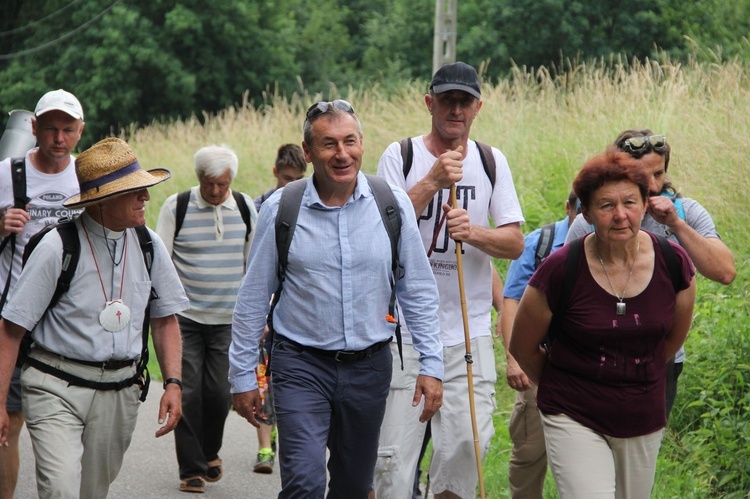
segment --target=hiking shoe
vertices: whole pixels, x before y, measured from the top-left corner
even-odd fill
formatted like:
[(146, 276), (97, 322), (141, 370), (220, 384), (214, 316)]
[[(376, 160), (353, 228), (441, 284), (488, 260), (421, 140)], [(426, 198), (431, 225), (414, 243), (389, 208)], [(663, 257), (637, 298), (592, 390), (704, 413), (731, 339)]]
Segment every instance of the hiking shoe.
[(208, 466), (206, 475), (205, 480), (212, 483), (217, 482), (222, 478), (223, 474), (222, 460), (217, 457), (216, 459), (208, 462), (207, 465)]
[(178, 490), (185, 492), (198, 493), (205, 493), (205, 480), (201, 477), (191, 477), (193, 478), (182, 479)]
[(273, 472), (273, 467), (275, 459), (275, 453), (270, 449), (266, 448), (260, 450), (257, 457), (257, 461), (252, 472), (264, 474), (269, 474)]

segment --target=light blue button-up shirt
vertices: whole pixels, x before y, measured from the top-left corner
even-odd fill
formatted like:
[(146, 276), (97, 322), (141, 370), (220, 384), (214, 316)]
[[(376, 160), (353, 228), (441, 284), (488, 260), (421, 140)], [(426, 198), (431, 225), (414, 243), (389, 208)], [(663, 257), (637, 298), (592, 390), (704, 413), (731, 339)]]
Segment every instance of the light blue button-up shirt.
[[(300, 344), (325, 350), (361, 350), (394, 336), (395, 325), (386, 321), (391, 290), (391, 252), (390, 241), (366, 177), (360, 171), (354, 194), (342, 207), (329, 207), (322, 202), (310, 177), (307, 181), (288, 257), (287, 273), (280, 299), (274, 311), (274, 328), (281, 335)], [(258, 343), (263, 333), (271, 297), (280, 282), (277, 275), (278, 257), (275, 239), (275, 220), (281, 193), (281, 188), (263, 204), (248, 261), (247, 273), (240, 288), (234, 312), (229, 376), (233, 394), (257, 389), (256, 372)], [(405, 271), (404, 277), (398, 281), (396, 292), (403, 317), (414, 339), (414, 347), (420, 354), (420, 373), (442, 379), (443, 367), (438, 317), (439, 297), (435, 281), (420, 238), (411, 202), (403, 189), (392, 187), (402, 219), (399, 257)]]

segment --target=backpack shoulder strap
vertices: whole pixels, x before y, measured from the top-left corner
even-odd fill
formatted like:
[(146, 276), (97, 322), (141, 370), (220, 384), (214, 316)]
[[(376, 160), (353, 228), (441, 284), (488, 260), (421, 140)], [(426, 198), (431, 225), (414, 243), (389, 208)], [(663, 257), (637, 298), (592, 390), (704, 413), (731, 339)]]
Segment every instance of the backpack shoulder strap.
[(252, 228), (250, 216), (250, 211), (245, 199), (241, 192), (232, 189), (232, 194), (236, 202), (242, 218), (245, 224), (246, 228), (245, 241), (248, 241)]
[(409, 136), (400, 141), (401, 154), (403, 162), (403, 174), (405, 180), (410, 171), (413, 163), (413, 145), (412, 140)]
[(63, 248), (62, 255), (62, 263), (61, 272), (57, 281), (55, 290), (46, 310), (49, 310), (55, 306), (59, 300), (69, 289), (76, 270), (80, 255), (81, 249), (78, 233), (74, 220), (66, 220), (56, 225), (50, 225), (33, 236), (25, 246), (23, 258), (23, 265), (25, 265), (30, 255), (44, 236), (52, 230), (56, 229), (61, 239)]
[(399, 272), (398, 268), (399, 264), (398, 259), (398, 246), (400, 238), (401, 224), (401, 219), (397, 202), (389, 184), (383, 178), (373, 175), (365, 174), (379, 209), (380, 214), (390, 239), (392, 254), (392, 269), (396, 280), (402, 276), (403, 269)]
[(660, 235), (655, 234), (662, 251), (663, 256), (668, 269), (673, 288), (676, 293), (680, 285), (681, 277), (681, 269), (680, 264), (672, 246), (666, 238)]
[(135, 229), (148, 273), (150, 277), (152, 267), (154, 254), (153, 241), (149, 232), (146, 226), (143, 225), (135, 227)]
[(25, 158), (21, 157), (19, 158), (13, 158), (11, 161), (11, 168), (14, 197), (14, 208), (26, 209), (29, 200), (27, 193), (26, 170), (25, 165)]
[[(141, 355), (138, 362), (136, 374), (136, 382), (141, 388), (141, 394), (139, 398), (142, 402), (146, 400), (150, 384), (150, 374), (148, 370), (149, 352), (150, 308), (151, 303), (154, 299), (158, 299), (158, 295), (152, 286), (145, 311), (142, 329), (142, 348)], [(146, 226), (143, 225), (135, 227), (135, 231), (138, 238), (140, 248), (148, 274), (151, 276), (154, 254), (153, 240)]]
[(366, 174), (366, 177), (371, 188), (382, 219), (390, 240), (392, 263), (392, 287), (393, 291), (389, 308), (389, 314), (394, 317), (395, 291), (395, 282), (399, 279), (403, 277), (404, 270), (399, 260), (398, 247), (400, 239), (401, 225), (401, 218), (396, 199), (390, 186), (383, 178), (374, 175)]
[(552, 317), (545, 342), (549, 351), (554, 341), (554, 335), (557, 330), (568, 307), (573, 288), (575, 284), (577, 276), (577, 272), (582, 251), (583, 238), (576, 238), (568, 244), (568, 254), (565, 267), (565, 273), (557, 304)]
[[(11, 158), (11, 174), (13, 187), (14, 201), (13, 207), (25, 210), (29, 199), (26, 195), (26, 179), (25, 158)], [(0, 299), (0, 312), (3, 308), (8, 296), (12, 274), (13, 258), (15, 254), (16, 242), (16, 233), (12, 233), (4, 238), (0, 244), (0, 254), (4, 251), (7, 245), (10, 249), (10, 266), (6, 280)]]
[(191, 192), (189, 189), (178, 194), (176, 202), (175, 213), (175, 227), (174, 238), (176, 239), (179, 232), (183, 223), (187, 210)]
[(395, 312), (396, 286), (397, 281), (403, 277), (404, 271), (399, 259), (398, 247), (400, 242), (401, 218), (396, 199), (390, 186), (383, 178), (373, 175), (365, 174), (372, 191), (382, 219), (390, 240), (392, 271), (390, 280), (391, 294), (389, 301), (388, 320), (396, 323), (395, 334), (399, 355), (401, 362), (401, 368), (403, 371), (402, 337), (400, 327), (400, 319)]
[(680, 218), (685, 221), (686, 221), (686, 217), (684, 207), (679, 197), (675, 197), (673, 200), (673, 203), (678, 216)]
[(496, 176), (496, 162), (491, 146), (475, 141), (479, 152), (483, 167), (487, 176), (490, 180), (491, 184), (494, 188)]
[(553, 244), (556, 224), (554, 222), (541, 227), (540, 234), (537, 244), (535, 254), (535, 269), (550, 255)]
[[(301, 201), (303, 196), (306, 184), (306, 179), (301, 179), (288, 184), (283, 188), (275, 221), (275, 236), (278, 255), (278, 267), (277, 271), (280, 282), (279, 292), (285, 278), (288, 255), (300, 208)], [(275, 296), (274, 301), (278, 301), (278, 296)]]
[(266, 340), (268, 345), (270, 345), (267, 366), (267, 373), (271, 372), (271, 353), (274, 335), (273, 316), (275, 308), (279, 301), (285, 279), (288, 260), (288, 255), (306, 184), (307, 179), (300, 179), (289, 183), (283, 187), (275, 220), (275, 239), (278, 258), (277, 273), (279, 284), (273, 296), (267, 318), (267, 323), (269, 330)]

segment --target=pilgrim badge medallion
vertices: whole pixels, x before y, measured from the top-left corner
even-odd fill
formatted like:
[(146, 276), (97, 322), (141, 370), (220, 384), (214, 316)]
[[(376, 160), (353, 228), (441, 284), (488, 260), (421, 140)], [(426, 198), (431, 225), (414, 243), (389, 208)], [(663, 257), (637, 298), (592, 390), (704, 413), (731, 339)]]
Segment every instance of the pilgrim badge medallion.
[(99, 321), (103, 328), (110, 332), (118, 332), (124, 329), (129, 325), (131, 316), (130, 309), (120, 299), (107, 302), (105, 307), (99, 315)]

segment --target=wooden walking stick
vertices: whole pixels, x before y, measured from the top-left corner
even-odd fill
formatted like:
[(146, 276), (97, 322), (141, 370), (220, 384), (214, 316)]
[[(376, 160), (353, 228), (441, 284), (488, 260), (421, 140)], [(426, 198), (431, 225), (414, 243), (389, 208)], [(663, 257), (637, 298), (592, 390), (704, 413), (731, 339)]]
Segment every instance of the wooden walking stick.
[[(462, 245), (461, 241), (455, 240), (456, 252), (456, 258), (459, 286), (460, 298), (462, 313), (466, 352), (465, 356), (468, 381), (468, 392), (473, 435), (479, 486), (481, 499), (485, 499), (482, 465), (474, 399), (474, 393), (472, 363), (473, 363), (471, 349), (467, 307), (463, 276), (462, 255)], [(455, 183), (450, 188), (451, 199), (453, 210), (458, 207)]]

